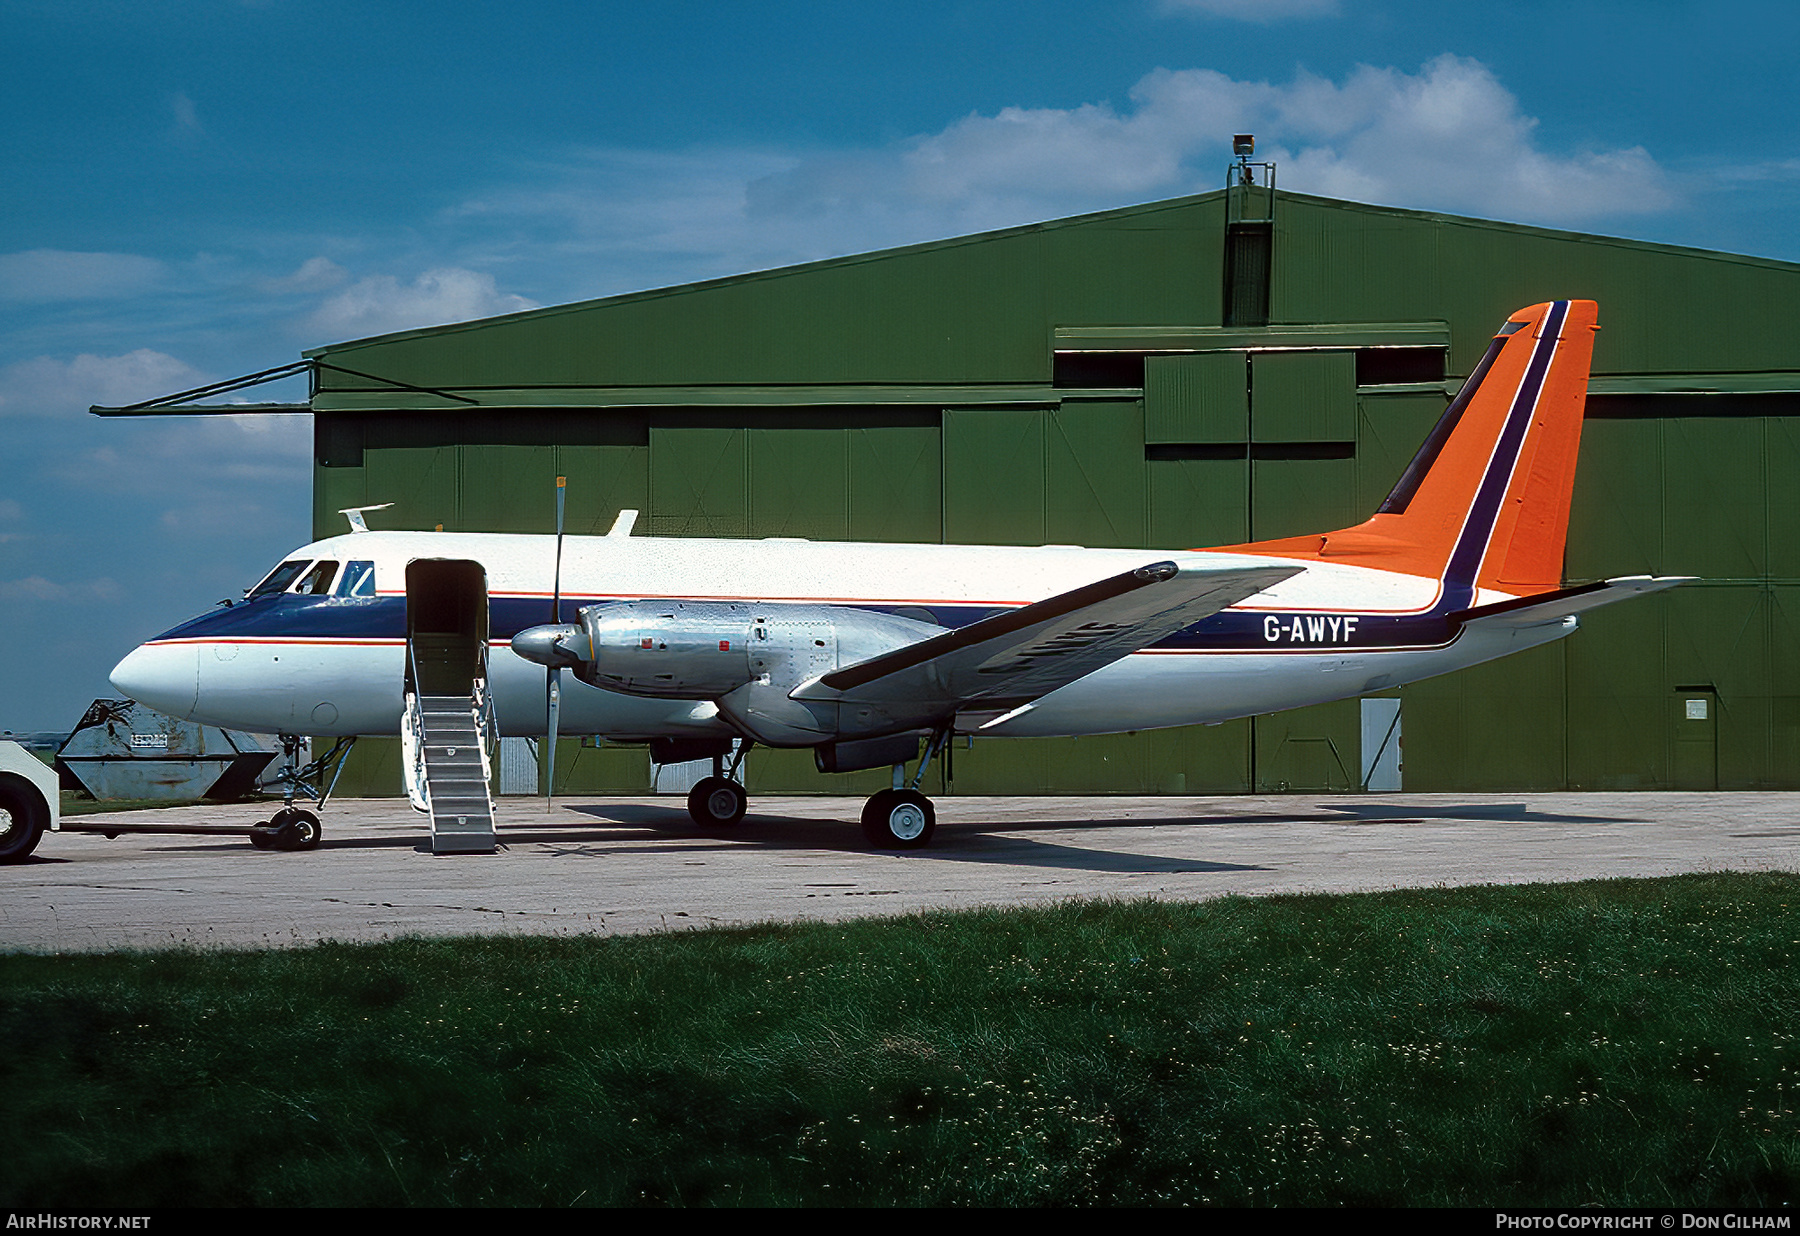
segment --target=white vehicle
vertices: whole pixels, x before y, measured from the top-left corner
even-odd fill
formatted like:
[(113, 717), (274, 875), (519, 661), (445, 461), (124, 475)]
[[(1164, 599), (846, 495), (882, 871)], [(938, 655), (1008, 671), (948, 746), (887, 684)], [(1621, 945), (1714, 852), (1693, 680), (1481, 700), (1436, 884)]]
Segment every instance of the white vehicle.
[(44, 831), (61, 829), (59, 779), (55, 770), (14, 741), (0, 741), (0, 863), (20, 863), (33, 852)]
[[(240, 602), (147, 640), (116, 667), (111, 680), (122, 692), (168, 714), (222, 727), (322, 737), (404, 734), (415, 806), (427, 807), (432, 698), (452, 698), (479, 733), (533, 736), (567, 731), (651, 743), (658, 762), (713, 757), (715, 773), (695, 787), (688, 808), (703, 825), (735, 824), (747, 809), (736, 766), (748, 744), (813, 748), (822, 772), (894, 765), (894, 787), (869, 798), (862, 825), (875, 844), (910, 848), (930, 840), (935, 812), (917, 788), (926, 766), (952, 736), (1085, 735), (1214, 722), (1366, 694), (1491, 659), (1570, 634), (1581, 611), (1683, 581), (1639, 576), (1563, 589), (1561, 566), (1597, 309), (1591, 301), (1554, 301), (1510, 317), (1377, 514), (1351, 529), (1210, 550), (1167, 551), (633, 537), (630, 511), (603, 537), (369, 531), (351, 511), (352, 532), (298, 548)], [(459, 774), (469, 786), (486, 775), (479, 761)], [(317, 843), (317, 819), (310, 817), (300, 844)]]

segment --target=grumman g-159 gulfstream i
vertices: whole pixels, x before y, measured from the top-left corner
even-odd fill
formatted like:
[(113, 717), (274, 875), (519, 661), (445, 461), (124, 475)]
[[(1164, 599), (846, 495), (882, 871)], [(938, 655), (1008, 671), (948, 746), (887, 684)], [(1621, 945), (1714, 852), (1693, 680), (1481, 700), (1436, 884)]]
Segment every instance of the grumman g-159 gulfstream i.
[[(414, 805), (428, 806), (433, 754), (501, 735), (573, 733), (651, 744), (657, 762), (713, 758), (713, 774), (694, 786), (688, 809), (701, 825), (735, 824), (747, 809), (738, 766), (749, 745), (813, 749), (822, 772), (893, 766), (895, 786), (868, 798), (861, 825), (878, 846), (923, 846), (934, 832), (934, 807), (917, 789), (926, 766), (954, 736), (1074, 736), (1210, 723), (1361, 695), (1473, 665), (1572, 633), (1582, 611), (1682, 581), (1633, 576), (1564, 589), (1560, 574), (1597, 311), (1592, 301), (1555, 301), (1512, 314), (1376, 514), (1352, 528), (1198, 552), (665, 538), (631, 536), (632, 511), (602, 537), (368, 531), (354, 511), (351, 532), (299, 548), (240, 602), (196, 618), (141, 645), (111, 675), (120, 691), (169, 715), (217, 726), (311, 737), (403, 734)], [(316, 845), (318, 819), (289, 805), (262, 843)], [(448, 696), (465, 724), (462, 738), (435, 731), (430, 700)]]

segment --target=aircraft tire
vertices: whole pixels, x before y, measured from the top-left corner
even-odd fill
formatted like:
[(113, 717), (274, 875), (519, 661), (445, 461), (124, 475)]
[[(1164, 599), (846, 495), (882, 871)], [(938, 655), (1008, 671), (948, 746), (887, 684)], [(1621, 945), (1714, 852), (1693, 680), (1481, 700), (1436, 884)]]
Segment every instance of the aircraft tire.
[(935, 830), (935, 810), (929, 798), (914, 790), (889, 790), (879, 791), (867, 801), (862, 812), (861, 823), (865, 836), (873, 846), (886, 849), (908, 849), (921, 848), (929, 844)]
[(709, 776), (701, 779), (691, 788), (687, 801), (688, 811), (694, 822), (702, 828), (716, 828), (729, 827), (741, 822), (747, 810), (747, 795), (742, 786), (725, 778)]
[(21, 780), (0, 779), (0, 863), (10, 864), (24, 861), (35, 849), (45, 830), (48, 820), (48, 808), (34, 788)]
[(261, 850), (267, 850), (272, 848), (274, 843), (271, 833), (266, 825), (253, 826), (249, 831), (249, 839), (254, 848)]
[(286, 851), (304, 851), (317, 849), (322, 838), (322, 829), (318, 817), (311, 812), (292, 808), (288, 808), (276, 814), (267, 827), (274, 849)]

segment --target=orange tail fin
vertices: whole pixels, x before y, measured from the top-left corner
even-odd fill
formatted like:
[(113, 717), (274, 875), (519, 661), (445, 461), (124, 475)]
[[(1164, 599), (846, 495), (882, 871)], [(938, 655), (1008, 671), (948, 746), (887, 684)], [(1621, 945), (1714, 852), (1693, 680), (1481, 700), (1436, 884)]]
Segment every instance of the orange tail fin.
[(1442, 579), (1450, 592), (1488, 588), (1523, 596), (1558, 588), (1597, 316), (1595, 302), (1578, 300), (1541, 303), (1511, 315), (1375, 516), (1349, 529), (1231, 547), (1232, 551), (1319, 561), (1337, 561)]

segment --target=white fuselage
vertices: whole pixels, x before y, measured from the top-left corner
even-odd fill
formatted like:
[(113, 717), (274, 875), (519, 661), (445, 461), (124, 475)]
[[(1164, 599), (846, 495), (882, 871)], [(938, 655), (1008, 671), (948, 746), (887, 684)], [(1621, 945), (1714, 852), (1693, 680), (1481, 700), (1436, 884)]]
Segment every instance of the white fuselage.
[[(502, 734), (545, 733), (545, 669), (516, 656), (507, 643), (520, 629), (550, 621), (557, 538), (543, 535), (369, 532), (329, 538), (294, 551), (289, 561), (339, 564), (336, 587), (347, 584), (350, 563), (373, 563), (374, 575), (352, 596), (273, 594), (206, 614), (142, 645), (119, 664), (112, 677), (119, 690), (165, 713), (220, 727), (319, 736), (396, 734), (403, 709), (406, 564), (417, 559), (473, 559), (486, 570), (491, 629), (489, 673)], [(1006, 736), (1081, 735), (1210, 723), (1359, 695), (1471, 665), (1555, 638), (1568, 627), (1490, 632), (1446, 622), (1440, 581), (1361, 567), (1308, 562), (1299, 574), (1153, 647), (1137, 652), (1041, 698), (1032, 708), (981, 732)], [(1297, 566), (1290, 560), (1206, 552), (662, 538), (617, 536), (564, 538), (561, 567), (562, 619), (569, 622), (579, 607), (624, 599), (672, 598), (839, 605), (895, 611), (952, 627), (1153, 562), (1173, 560), (1185, 567)], [(721, 733), (727, 728), (709, 701), (656, 700), (619, 694), (564, 678), (560, 732), (625, 739)], [(1483, 592), (1472, 603), (1506, 600), (1505, 594)]]

